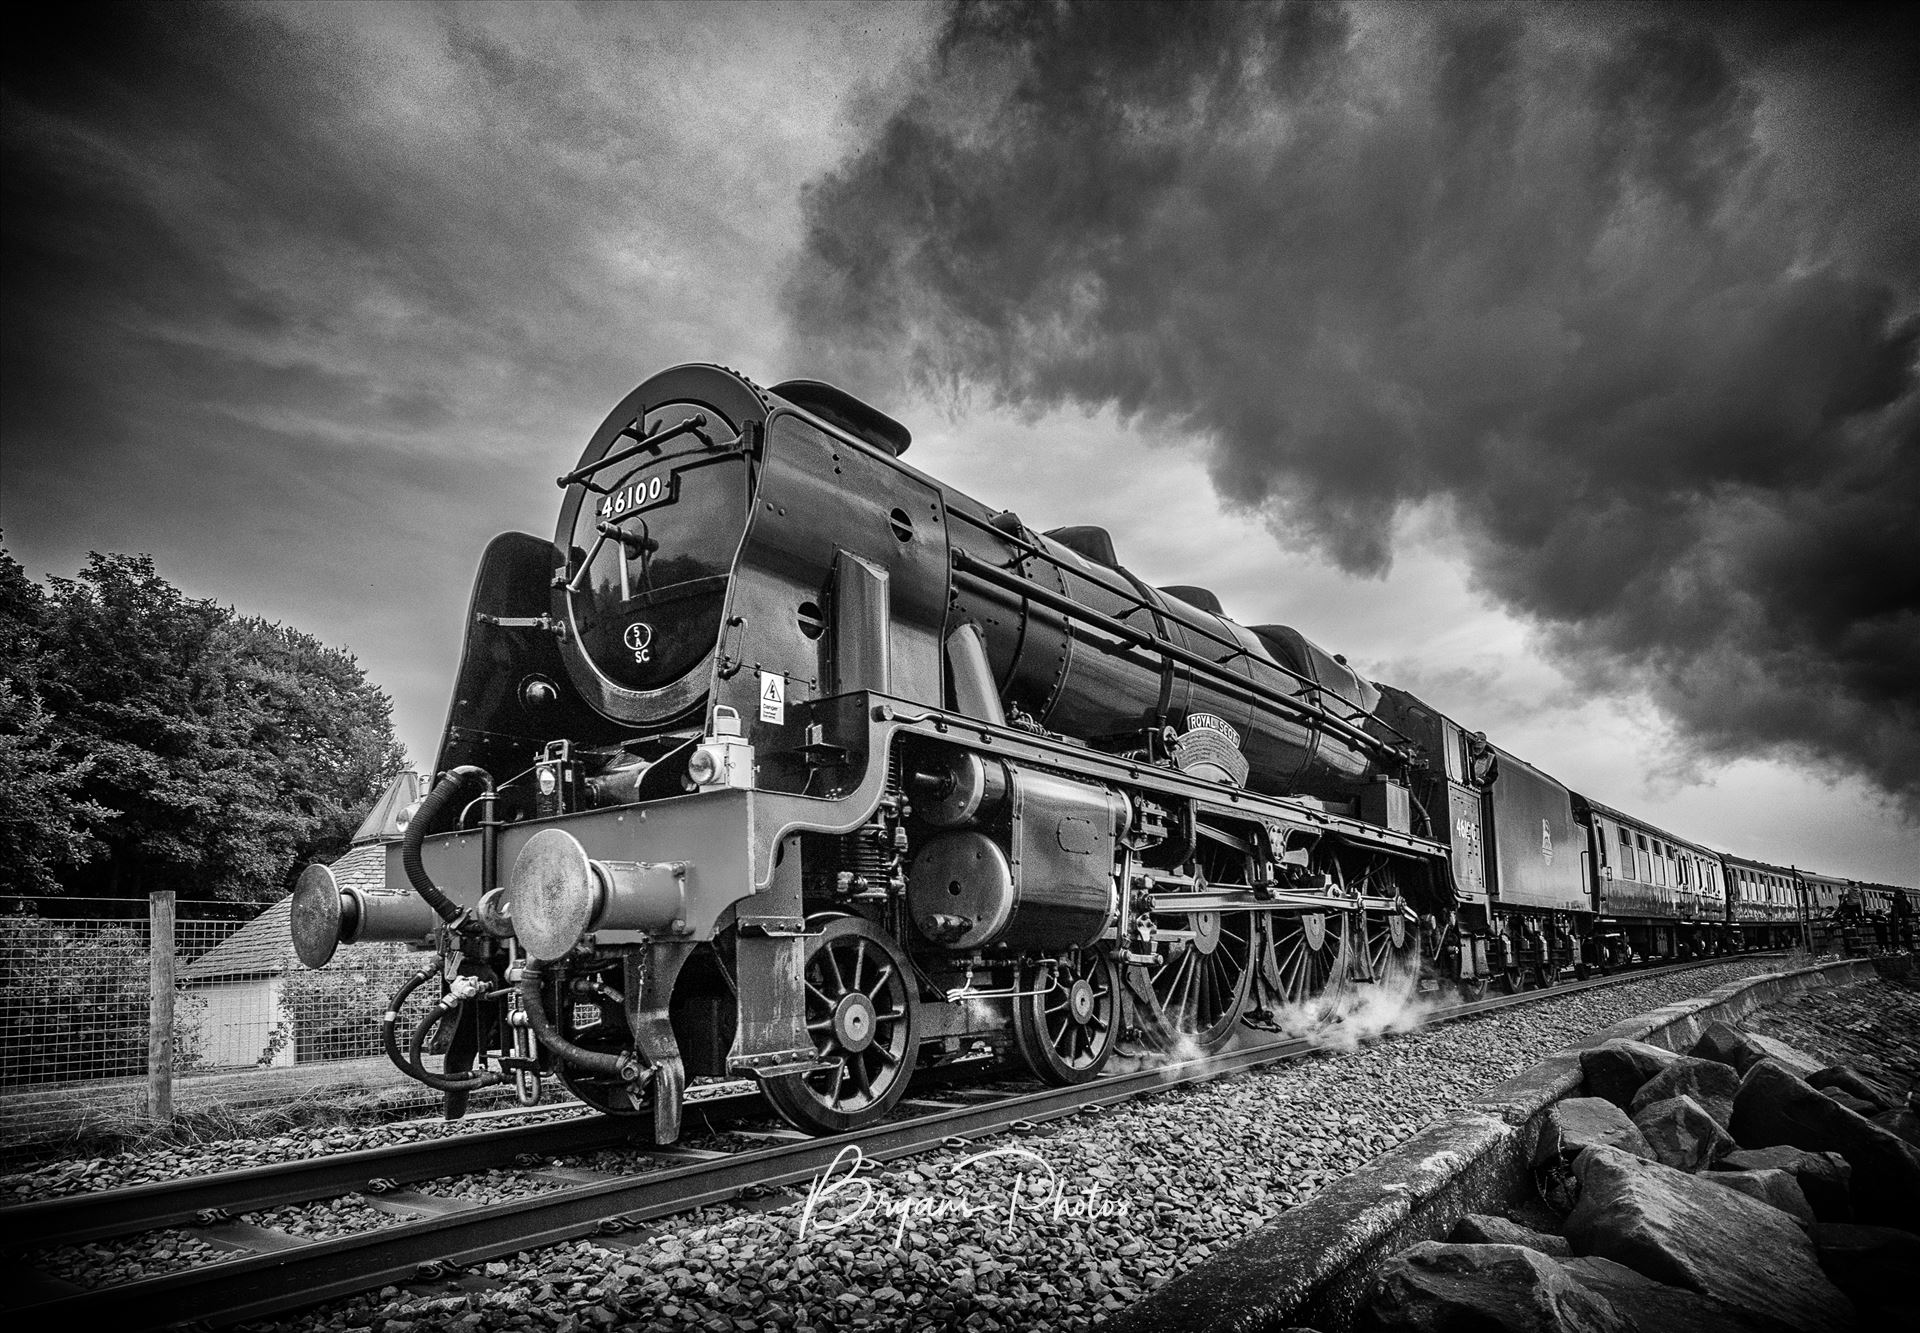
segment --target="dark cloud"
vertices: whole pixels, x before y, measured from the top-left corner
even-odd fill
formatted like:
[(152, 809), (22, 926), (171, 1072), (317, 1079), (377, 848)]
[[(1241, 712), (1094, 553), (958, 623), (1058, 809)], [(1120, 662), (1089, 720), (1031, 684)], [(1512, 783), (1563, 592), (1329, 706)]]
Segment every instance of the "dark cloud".
[(1447, 509), (1482, 587), (1543, 630), (1557, 660), (1589, 688), (1649, 690), (1702, 764), (1747, 755), (1795, 757), (1867, 779), (1920, 813), (1920, 391), (1916, 391), (1920, 78), (1911, 26), (1802, 8), (1087, 5), (958, 6), (917, 93), (806, 196), (807, 239), (784, 293), (800, 361), (881, 393), (902, 381), (1021, 406), (1107, 408), (1208, 445), (1212, 478), (1228, 502), (1261, 514), (1284, 543), (1317, 548), (1356, 573), (1388, 567), (1396, 516), (1422, 503)]
[[(804, 31), (782, 29), (769, 9), (728, 9), (723, 31), (700, 5), (622, 7), (178, 3), (52, 7), (0, 53), (0, 215), (6, 320), (0, 323), (0, 515), (10, 548), (37, 572), (75, 573), (89, 549), (154, 552), (168, 578), (352, 646), (396, 695), (401, 725), (424, 763), (443, 712), (466, 590), (482, 544), (500, 528), (546, 529), (558, 498), (552, 484), (605, 411), (642, 377), (675, 361), (718, 358), (758, 369), (769, 348), (772, 258), (791, 234), (798, 182), (834, 155), (834, 113), (865, 52), (889, 61), (919, 21), (830, 7)], [(847, 33), (884, 27), (856, 51)]]

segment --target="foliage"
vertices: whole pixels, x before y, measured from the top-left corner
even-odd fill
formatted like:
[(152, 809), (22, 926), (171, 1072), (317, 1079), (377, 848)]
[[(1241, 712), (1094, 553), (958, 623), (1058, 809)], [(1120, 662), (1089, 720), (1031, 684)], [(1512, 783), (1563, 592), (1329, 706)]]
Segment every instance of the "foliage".
[(150, 557), (93, 554), (78, 579), (53, 578), (44, 593), (0, 550), (0, 878), (27, 890), (78, 889), (124, 898), (172, 887), (181, 897), (265, 901), (284, 893), (300, 864), (342, 851), (357, 819), (406, 760), (393, 734), (390, 699), (368, 682), (354, 657), (292, 628), (188, 597), (159, 576)]
[[(75, 927), (25, 916), (0, 916), (0, 992), (7, 1000), (0, 1008), (0, 1085), (11, 1086), (72, 1080), (142, 1076), (147, 1071), (150, 976), (146, 932), (129, 925)], [(181, 1073), (200, 1064), (195, 1017), (203, 1002), (189, 992), (176, 992), (174, 1069)]]
[[(337, 966), (318, 971), (302, 969), (288, 971), (281, 983), (281, 1009), (284, 1023), (291, 1028), (296, 1063), (369, 1057), (381, 1053), (380, 1022), (390, 996), (417, 966), (417, 959), (396, 953), (375, 955), (350, 968)], [(418, 1016), (410, 1013), (404, 1020), (410, 1022)]]

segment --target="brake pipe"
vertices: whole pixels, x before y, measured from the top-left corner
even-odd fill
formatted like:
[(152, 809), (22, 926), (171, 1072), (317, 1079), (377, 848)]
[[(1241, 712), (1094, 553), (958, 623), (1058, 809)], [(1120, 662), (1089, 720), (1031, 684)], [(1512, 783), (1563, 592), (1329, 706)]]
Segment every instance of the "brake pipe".
[(433, 1024), (465, 1003), (466, 997), (456, 990), (441, 998), (412, 1033), (407, 1053), (403, 1055), (398, 1044), (397, 1025), (401, 1010), (415, 989), (440, 973), (441, 961), (437, 956), (406, 980), (392, 998), (381, 1020), (382, 1044), (390, 1060), (403, 1074), (440, 1091), (470, 1091), (505, 1081), (503, 1076), (490, 1070), (479, 1070), (460, 1075), (437, 1074), (425, 1067), (421, 1057), (425, 1036)]

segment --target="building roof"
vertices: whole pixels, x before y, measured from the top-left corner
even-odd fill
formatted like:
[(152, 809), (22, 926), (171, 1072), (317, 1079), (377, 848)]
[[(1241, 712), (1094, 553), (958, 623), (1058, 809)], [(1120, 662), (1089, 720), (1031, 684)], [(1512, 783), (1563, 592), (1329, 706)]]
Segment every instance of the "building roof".
[(404, 831), (402, 818), (411, 806), (423, 796), (424, 776), (414, 772), (403, 772), (394, 778), (363, 820), (351, 839), (352, 845), (400, 839)]
[[(256, 918), (180, 971), (181, 981), (194, 982), (280, 975), (302, 966), (294, 955), (290, 929), (291, 896), (273, 903)], [(385, 847), (376, 841), (352, 848), (331, 866), (337, 881), (342, 885), (379, 893), (385, 886)], [(340, 966), (347, 951), (342, 949), (328, 967)]]

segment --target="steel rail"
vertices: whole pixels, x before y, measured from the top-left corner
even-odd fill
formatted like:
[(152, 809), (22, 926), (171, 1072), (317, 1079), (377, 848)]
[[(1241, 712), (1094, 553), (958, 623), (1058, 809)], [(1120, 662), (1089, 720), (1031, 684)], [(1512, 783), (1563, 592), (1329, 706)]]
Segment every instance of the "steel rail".
[[(164, 1227), (195, 1223), (203, 1213), (238, 1214), (364, 1192), (371, 1181), (382, 1180), (400, 1184), (495, 1168), (528, 1153), (554, 1154), (625, 1145), (667, 1156), (675, 1149), (635, 1142), (635, 1135), (652, 1123), (644, 1118), (602, 1115), (582, 1106), (574, 1116), (476, 1133), (456, 1133), (430, 1139), (153, 1183), (63, 1196), (0, 1208), (0, 1249), (82, 1243)], [(687, 1103), (700, 1112), (752, 1110), (765, 1105), (755, 1089)]]
[[(1305, 1056), (1321, 1048), (1311, 1039), (1288, 1038), (1044, 1091), (641, 1175), (597, 1182), (278, 1251), (188, 1269), (154, 1278), (80, 1293), (31, 1299), (12, 1308), (35, 1327), (157, 1328), (190, 1321), (217, 1326), (316, 1305), (392, 1284), (421, 1280), (427, 1274), (589, 1236), (612, 1234), (653, 1219), (820, 1177), (851, 1146), (871, 1161), (890, 1161), (987, 1135), (1039, 1124), (1158, 1091)], [(1691, 970), (1758, 953), (1697, 960), (1454, 1005), (1434, 1014), (1440, 1022), (1476, 1017), (1567, 995)]]

